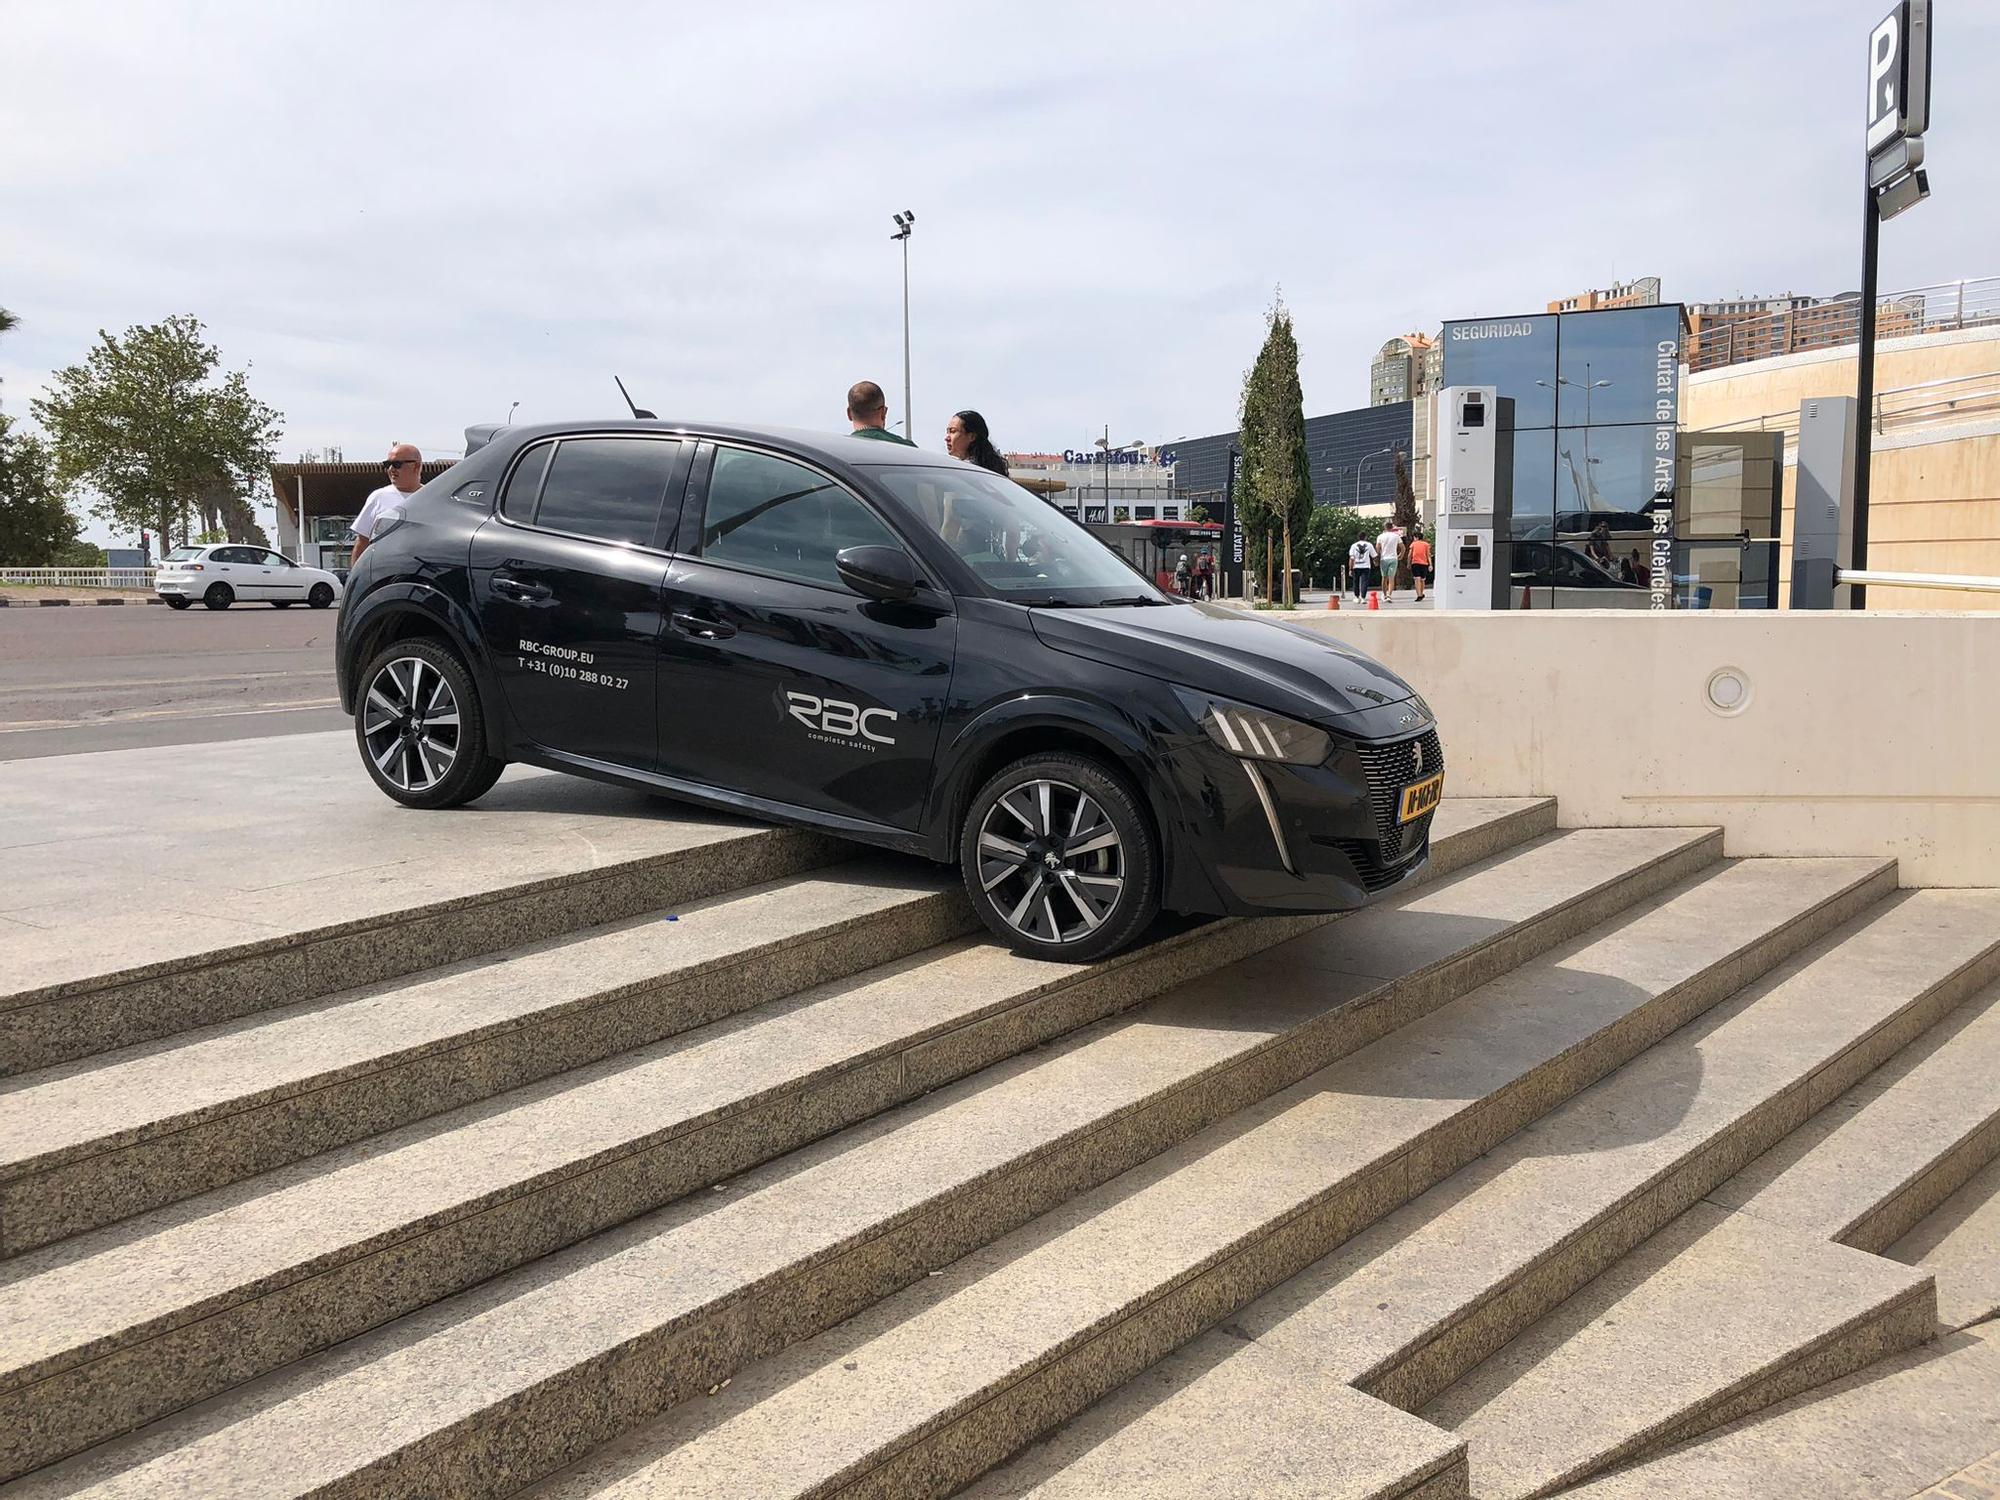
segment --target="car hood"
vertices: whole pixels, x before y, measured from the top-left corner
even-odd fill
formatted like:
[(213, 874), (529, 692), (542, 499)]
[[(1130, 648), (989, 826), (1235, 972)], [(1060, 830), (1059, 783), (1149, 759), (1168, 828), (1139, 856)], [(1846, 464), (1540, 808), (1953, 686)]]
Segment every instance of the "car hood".
[(1045, 646), (1074, 656), (1308, 720), (1339, 721), (1414, 699), (1416, 693), (1391, 671), (1359, 652), (1318, 633), (1266, 620), (1239, 609), (1198, 603), (1181, 605), (1030, 610), (1033, 629)]

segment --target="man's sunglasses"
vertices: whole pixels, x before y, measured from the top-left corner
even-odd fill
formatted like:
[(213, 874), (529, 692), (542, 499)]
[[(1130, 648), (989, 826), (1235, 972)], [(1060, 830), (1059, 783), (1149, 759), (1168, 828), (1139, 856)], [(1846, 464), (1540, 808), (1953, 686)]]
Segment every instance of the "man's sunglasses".
[(391, 472), (403, 466), (417, 464), (417, 460), (386, 460), (380, 465), (385, 472)]

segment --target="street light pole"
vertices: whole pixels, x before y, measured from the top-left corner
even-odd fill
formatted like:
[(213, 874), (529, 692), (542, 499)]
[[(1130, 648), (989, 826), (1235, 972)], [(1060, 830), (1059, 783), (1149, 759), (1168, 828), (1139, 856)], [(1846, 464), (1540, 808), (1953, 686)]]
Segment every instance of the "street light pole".
[(912, 412), (910, 341), (909, 269), (909, 245), (914, 223), (914, 212), (907, 210), (893, 216), (898, 230), (891, 238), (901, 242), (903, 251), (903, 329), (905, 392), (905, 437), (914, 442), (914, 420)]

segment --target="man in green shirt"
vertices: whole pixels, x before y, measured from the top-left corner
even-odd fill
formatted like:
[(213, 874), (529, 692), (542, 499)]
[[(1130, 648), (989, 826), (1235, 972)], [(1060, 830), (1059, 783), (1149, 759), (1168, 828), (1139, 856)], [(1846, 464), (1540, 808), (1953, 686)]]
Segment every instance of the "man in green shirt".
[(886, 430), (887, 406), (885, 394), (880, 386), (872, 381), (863, 380), (854, 384), (847, 394), (847, 415), (851, 423), (853, 436), (915, 446), (910, 439)]

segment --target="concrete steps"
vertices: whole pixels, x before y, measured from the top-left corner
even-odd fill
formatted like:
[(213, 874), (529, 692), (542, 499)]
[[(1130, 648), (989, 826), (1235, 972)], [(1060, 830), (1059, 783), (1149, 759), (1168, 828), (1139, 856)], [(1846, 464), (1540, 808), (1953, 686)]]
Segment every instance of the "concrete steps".
[(2000, 1315), (2000, 1160), (1990, 1163), (1884, 1253), (1891, 1259), (1930, 1271), (1936, 1279), (1939, 1323), (1946, 1331), (1959, 1331)]
[[(1508, 1140), (1231, 1320), (1237, 1356), (1203, 1374), (1243, 1409), (1296, 1410), (1291, 1381), (1272, 1381), (1266, 1355), (1315, 1383), (1350, 1384), (1459, 1429), (1470, 1440), (1475, 1493), (1530, 1493), (1552, 1478), (1609, 1461), (1680, 1423), (1729, 1420), (1730, 1401), (1768, 1401), (1927, 1335), (1930, 1304), (1922, 1277), (1774, 1226), (1676, 1218), (1988, 983), (2000, 962), (2000, 892), (1920, 892), (1894, 896)], [(1587, 1303), (1564, 1301), (1663, 1225), (1679, 1223), (1626, 1264), (1635, 1303), (1576, 1329), (1563, 1322)], [(1153, 1423), (1084, 1418), (1097, 1465), (1154, 1443)], [(1789, 1302), (1727, 1293), (1738, 1282), (1754, 1289), (1758, 1257), (1723, 1253), (1762, 1239), (1760, 1254), (1792, 1267)], [(1048, 1462), (1041, 1449), (991, 1481), (997, 1495)], [(1676, 1248), (1658, 1279), (1629, 1269)], [(1549, 1313), (1549, 1324), (1515, 1346), (1507, 1342)], [(1618, 1272), (1588, 1288), (1606, 1298)]]
[(973, 920), (957, 883), (915, 861), (864, 861), (685, 906), (669, 920), (655, 914), (571, 935), (21, 1078), (0, 1097), (0, 1254), (10, 1255), (644, 1045), (785, 995), (936, 945), (969, 931)]
[[(604, 1064), (535, 1085), (18, 1258), (0, 1288), (0, 1467), (15, 1475), (335, 1343), (1089, 1021), (1320, 922), (1210, 923), (1092, 968), (1034, 964), (984, 944), (954, 946), (817, 989)], [(1509, 859), (1349, 920), (1395, 963), (1404, 1004), (1434, 1003), (1442, 988), (1556, 941), (1717, 857), (1714, 835), (1651, 831), (1546, 837), (1516, 857), (1541, 874), (1537, 889)], [(1436, 831), (1439, 866), (1485, 855), (1549, 826), (1548, 804), (1447, 805)], [(1207, 1053), (1183, 1058), (1182, 1083), (1242, 1061), (1272, 1039), (1269, 1028), (1216, 1033)], [(1131, 1151), (1181, 1132), (1174, 1087), (1137, 1077), (1115, 1080), (1158, 1107)], [(1338, 999), (1278, 1008), (1296, 1031)], [(1244, 1084), (1209, 1081), (1212, 1110), (1232, 1108)], [(852, 1206), (856, 1234), (879, 1234), (865, 1193)], [(1335, 984), (1345, 995), (1393, 988), (1357, 975)], [(1004, 1132), (992, 1138), (997, 1164), (1025, 1159)], [(977, 1196), (977, 1170), (932, 1208)], [(993, 1112), (1003, 1130), (1022, 1115), (1011, 1098)], [(953, 1142), (916, 1132), (928, 1150)], [(766, 1235), (774, 1255), (795, 1248)]]
[[(374, 914), (316, 925), (275, 904), (311, 910), (305, 895), (233, 898), (273, 936), (209, 951), (184, 951), (171, 929), (150, 933), (149, 951), (168, 951), (175, 956), (134, 963), (122, 942), (103, 960), (62, 949), (11, 969), (0, 991), (0, 1077), (25, 1072), (562, 935), (641, 913), (673, 911), (692, 901), (797, 874), (853, 856), (853, 845), (800, 830), (687, 818), (668, 852), (623, 855), (602, 830), (595, 837), (608, 845), (592, 868), (512, 882), (481, 870), (460, 879), (466, 891), (412, 906), (389, 894), (367, 902)], [(452, 860), (454, 835), (441, 825), (435, 842), (440, 860)], [(660, 842), (652, 826), (644, 826), (646, 846)], [(120, 916), (108, 910), (102, 920), (115, 928)], [(200, 926), (182, 915), (179, 928)]]
[(1881, 893), (1880, 869), (1869, 862), (1748, 862), (1701, 877), (1410, 1022), (1324, 1069), (795, 1349), (742, 1373), (713, 1400), (681, 1406), (534, 1492), (540, 1496), (946, 1494), (1192, 1338), (1393, 1206), (1457, 1168)]
[[(1976, 1500), (1991, 1490), (2000, 1442), (2000, 1326), (1989, 1323), (1895, 1357), (1656, 1457), (1561, 1492), (1569, 1500), (1650, 1500), (1683, 1496), (1709, 1500), (1912, 1500)], [(1953, 1483), (1953, 1475), (1982, 1469), (1985, 1485)]]

